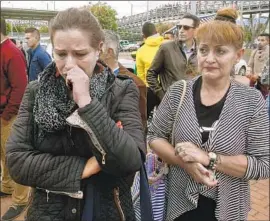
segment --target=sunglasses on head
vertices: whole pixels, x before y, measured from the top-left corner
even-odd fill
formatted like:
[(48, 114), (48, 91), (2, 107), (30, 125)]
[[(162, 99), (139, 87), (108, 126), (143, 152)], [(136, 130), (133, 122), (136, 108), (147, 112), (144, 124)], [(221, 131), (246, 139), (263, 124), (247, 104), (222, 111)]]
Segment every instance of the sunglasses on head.
[(190, 26), (184, 25), (177, 25), (177, 27), (180, 31), (182, 28), (182, 26), (184, 30), (189, 30), (191, 28), (195, 28)]

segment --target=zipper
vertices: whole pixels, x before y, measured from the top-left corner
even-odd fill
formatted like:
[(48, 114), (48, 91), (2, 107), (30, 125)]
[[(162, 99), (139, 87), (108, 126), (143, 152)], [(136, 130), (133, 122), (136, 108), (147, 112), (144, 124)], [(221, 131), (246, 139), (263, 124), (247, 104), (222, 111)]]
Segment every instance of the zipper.
[[(87, 132), (93, 143), (96, 148), (100, 153), (102, 155), (102, 159), (101, 161), (104, 166), (106, 163), (106, 154), (107, 154), (99, 142), (97, 138), (92, 130), (79, 116), (77, 111), (76, 110), (73, 114), (77, 115), (79, 117), (76, 117), (82, 121), (75, 125), (67, 121), (67, 124), (71, 127), (75, 127), (83, 129)], [(80, 125), (82, 124), (83, 126)]]
[(123, 210), (121, 206), (121, 203), (119, 195), (119, 187), (115, 187), (117, 188), (114, 188), (114, 201), (115, 203), (120, 217), (120, 221), (126, 221), (126, 220)]
[(49, 200), (49, 193), (57, 194), (62, 195), (66, 195), (72, 198), (81, 199), (83, 199), (83, 193), (82, 191), (78, 191), (73, 193), (61, 191), (52, 191), (42, 188), (36, 187), (36, 189), (39, 189), (45, 191), (47, 194), (47, 203)]
[[(82, 120), (78, 114), (77, 109), (71, 116), (74, 114), (76, 114), (78, 119), (81, 121), (81, 124), (79, 123), (75, 125), (66, 120), (67, 123), (70, 127), (70, 135), (71, 133), (71, 127), (74, 127), (83, 129), (87, 132), (91, 139), (93, 143), (96, 148), (100, 153), (102, 156), (102, 164), (105, 165), (106, 163), (106, 152), (102, 147), (97, 138), (90, 127)], [(115, 81), (105, 90), (104, 94), (108, 92), (110, 88), (112, 88), (115, 83)], [(70, 117), (66, 118), (68, 119)], [(82, 123), (83, 126), (81, 126)]]

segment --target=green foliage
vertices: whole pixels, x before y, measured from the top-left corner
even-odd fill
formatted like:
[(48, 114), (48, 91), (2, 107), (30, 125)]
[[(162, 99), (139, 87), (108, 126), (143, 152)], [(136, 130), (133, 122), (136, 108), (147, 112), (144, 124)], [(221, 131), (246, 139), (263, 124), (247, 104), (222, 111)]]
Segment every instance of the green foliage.
[(137, 33), (133, 31), (124, 29), (122, 28), (118, 28), (117, 32), (121, 39), (123, 40), (127, 40), (131, 42), (137, 41), (141, 41), (142, 39), (142, 35), (141, 33)]
[(49, 31), (48, 26), (41, 26), (39, 29), (40, 33), (48, 33)]
[(156, 26), (157, 32), (160, 34), (162, 34), (174, 26), (172, 23), (158, 23)]
[(11, 31), (11, 24), (7, 22), (6, 23), (6, 29), (8, 35)]
[(112, 9), (111, 6), (110, 6), (105, 3), (99, 3), (89, 6), (85, 6), (85, 8), (89, 8), (89, 9), (96, 18), (97, 18), (101, 25), (103, 29), (117, 31), (118, 26), (117, 24), (117, 20), (116, 16), (117, 14), (116, 10)]
[(20, 32), (25, 32), (25, 29), (29, 28), (29, 25), (25, 24), (17, 26), (14, 27), (17, 27), (17, 31)]

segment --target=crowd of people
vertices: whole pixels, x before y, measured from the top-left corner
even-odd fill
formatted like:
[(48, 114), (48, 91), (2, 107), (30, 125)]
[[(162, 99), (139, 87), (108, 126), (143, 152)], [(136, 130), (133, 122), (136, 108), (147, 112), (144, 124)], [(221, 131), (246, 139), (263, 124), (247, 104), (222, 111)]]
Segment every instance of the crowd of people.
[[(149, 152), (156, 154), (160, 160), (168, 164), (165, 202), (163, 202), (164, 215), (160, 220), (177, 221), (246, 220), (250, 209), (250, 199), (249, 180), (269, 179), (269, 118), (266, 100), (269, 106), (269, 34), (262, 33), (258, 38), (260, 46), (252, 53), (248, 67), (249, 85), (244, 85), (242, 79), (234, 78), (234, 66), (244, 54), (243, 46), (244, 36), (242, 28), (236, 24), (237, 12), (232, 8), (221, 9), (214, 20), (201, 24), (198, 17), (188, 13), (184, 15), (177, 26), (177, 36), (170, 32), (165, 39), (158, 34), (154, 24), (147, 22), (142, 27), (144, 42), (136, 56), (137, 76), (129, 71), (119, 62), (119, 36), (112, 31), (102, 29), (97, 19), (86, 9), (70, 8), (59, 12), (50, 23), (49, 29), (53, 50), (54, 60), (40, 45), (40, 34), (36, 28), (26, 28), (25, 37), (29, 49), (24, 55), (20, 43), (15, 44), (7, 37), (5, 19), (1, 20), (1, 197), (12, 196), (12, 204), (2, 217), (4, 221), (13, 220), (27, 210), (26, 221), (97, 221), (110, 220), (137, 221), (133, 203), (132, 189), (135, 175), (143, 166)], [(151, 118), (151, 125), (146, 123)], [(141, 220), (145, 220), (142, 213)]]

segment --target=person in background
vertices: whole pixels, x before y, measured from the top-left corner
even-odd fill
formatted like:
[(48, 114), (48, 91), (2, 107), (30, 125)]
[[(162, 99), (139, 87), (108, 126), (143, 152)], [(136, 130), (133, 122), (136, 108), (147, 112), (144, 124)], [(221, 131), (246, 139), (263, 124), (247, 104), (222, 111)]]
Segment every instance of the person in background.
[(12, 125), (16, 118), (27, 83), (26, 64), (22, 53), (11, 40), (7, 37), (5, 20), (1, 18), (1, 74), (0, 78), (1, 88), (0, 118), (1, 124), (1, 186), (0, 197), (12, 196), (12, 203), (6, 213), (2, 216), (1, 220), (5, 221), (8, 220), (12, 220), (19, 216), (25, 209), (28, 203), (29, 196), (28, 195), (30, 189), (15, 182), (11, 179), (9, 171), (6, 164), (6, 143), (11, 131)]
[(161, 45), (148, 71), (147, 76), (147, 82), (150, 88), (159, 99), (161, 101), (168, 88), (175, 82), (182, 79), (189, 79), (197, 75), (197, 50), (196, 43), (194, 38), (195, 30), (199, 25), (200, 21), (198, 17), (194, 15), (188, 13), (183, 16), (177, 26), (178, 28), (178, 38), (173, 41), (168, 41)]
[(129, 71), (118, 61), (119, 55), (119, 42), (120, 40), (118, 35), (114, 32), (110, 30), (105, 30), (104, 32), (105, 36), (105, 40), (102, 49), (102, 51), (100, 55), (100, 59), (104, 61), (112, 71), (115, 75), (121, 77), (122, 75), (130, 77), (134, 82), (137, 86), (140, 92), (140, 98), (139, 107), (143, 124), (144, 126), (145, 132), (146, 130), (147, 125), (146, 110), (146, 94), (147, 92), (145, 83), (137, 76)]
[(266, 91), (267, 89), (266, 94), (266, 99), (269, 115), (270, 118), (270, 72), (269, 74), (270, 70), (269, 67), (270, 61), (269, 57), (268, 60), (265, 65), (261, 74), (261, 78), (260, 81), (262, 85), (265, 89)]
[(86, 9), (70, 8), (59, 12), (50, 23), (49, 32), (54, 51), (54, 61), (47, 66), (39, 79), (28, 84), (17, 118), (13, 125), (12, 131), (7, 143), (7, 162), (10, 173), (16, 182), (32, 187), (33, 193), (25, 221), (41, 221), (48, 220), (71, 221), (91, 220), (95, 221), (112, 220), (122, 220), (135, 221), (135, 213), (133, 208), (130, 187), (132, 183), (127, 177), (133, 176), (141, 167), (146, 150), (145, 139), (139, 109), (139, 90), (133, 81), (116, 77), (103, 61), (99, 60), (99, 56), (104, 40), (104, 33), (97, 19)]
[(167, 32), (164, 34), (164, 38), (165, 42), (167, 40), (175, 40), (174, 33), (170, 31), (171, 32)]
[(269, 41), (270, 35), (267, 33), (263, 33), (258, 36), (258, 48), (252, 51), (248, 64), (247, 70), (247, 74), (253, 75), (257, 75), (260, 77), (263, 68), (265, 64), (269, 57)]
[(136, 60), (137, 76), (146, 84), (147, 88), (147, 119), (148, 119), (155, 106), (159, 105), (159, 100), (158, 98), (149, 87), (147, 82), (146, 75), (149, 68), (160, 46), (163, 41), (163, 37), (158, 34), (156, 28), (154, 24), (149, 22), (145, 22), (143, 25), (142, 30), (144, 40), (145, 38), (144, 45), (140, 47), (137, 51), (136, 56)]
[[(148, 144), (155, 153), (169, 165), (167, 200), (165, 204), (167, 213), (164, 221), (199, 221), (236, 220), (247, 220), (250, 207), (250, 180), (269, 179), (269, 162), (270, 158), (269, 139), (269, 118), (265, 101), (260, 92), (253, 88), (240, 84), (231, 77), (231, 71), (243, 55), (243, 48), (244, 34), (242, 28), (232, 22), (220, 20), (213, 20), (203, 24), (197, 29), (196, 38), (198, 45), (198, 70), (201, 75), (186, 83), (186, 92), (184, 92), (184, 84), (180, 80), (170, 87), (158, 108), (148, 131)], [(175, 146), (170, 145), (171, 130), (175, 121)], [(183, 102), (176, 119), (175, 117), (183, 92), (184, 94)], [(237, 16), (232, 18), (236, 20)]]
[(40, 44), (40, 32), (35, 28), (27, 28), (25, 31), (25, 38), (27, 42), (27, 46), (30, 48), (29, 55), (29, 62), (28, 70), (29, 82), (36, 80), (37, 80), (39, 75), (52, 60), (49, 54), (44, 49)]

